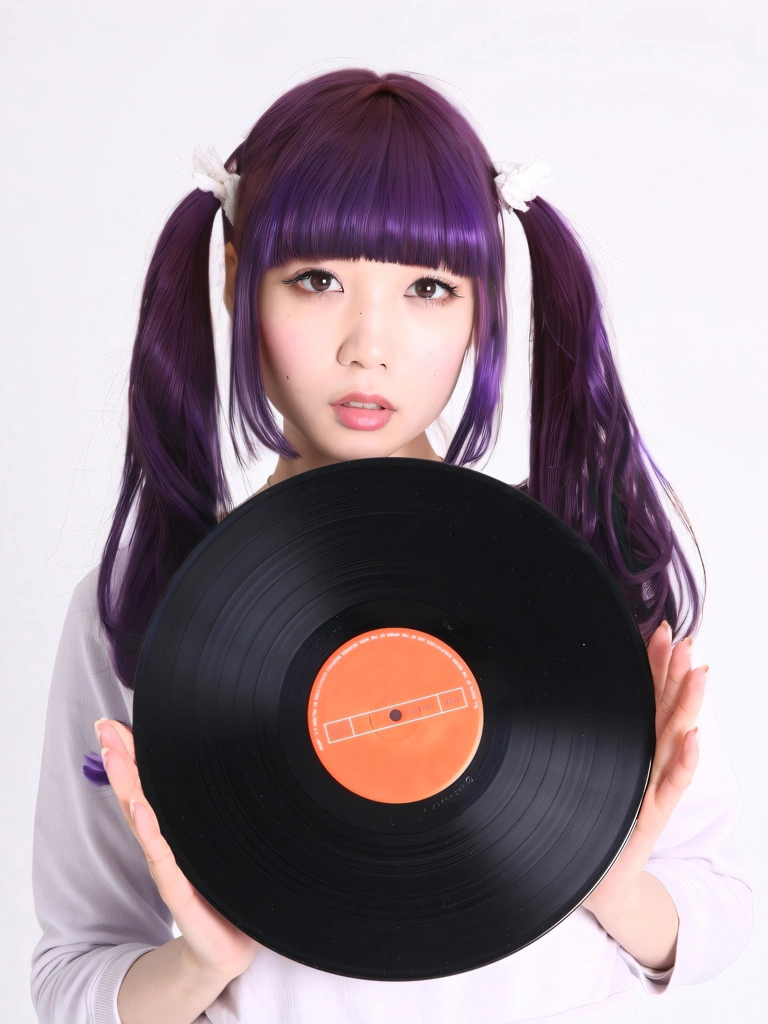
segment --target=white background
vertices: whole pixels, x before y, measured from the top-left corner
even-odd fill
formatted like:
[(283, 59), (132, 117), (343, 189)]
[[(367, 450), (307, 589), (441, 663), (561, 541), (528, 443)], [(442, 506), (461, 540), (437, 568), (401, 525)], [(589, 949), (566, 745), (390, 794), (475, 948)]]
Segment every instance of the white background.
[[(29, 994), (29, 956), (39, 934), (30, 885), (32, 828), (48, 685), (71, 588), (99, 560), (118, 492), (125, 431), (126, 379), (141, 287), (152, 245), (175, 203), (193, 187), (189, 167), (194, 144), (213, 145), (226, 157), (275, 97), (302, 79), (345, 65), (418, 72), (431, 76), (471, 118), (495, 160), (526, 161), (540, 154), (556, 173), (541, 193), (570, 219), (598, 264), (617, 362), (641, 430), (692, 521), (708, 572), (704, 625), (694, 645), (694, 663), (708, 662), (723, 736), (746, 802), (734, 842), (757, 876), (756, 925), (751, 944), (735, 964), (713, 981), (653, 999), (638, 992), (638, 1021), (751, 1021), (760, 1007), (766, 943), (761, 911), (765, 866), (765, 675), (761, 653), (766, 613), (766, 269), (765, 22), (756, 4), (702, 0), (628, 3), (610, 0), (485, 3), (324, 0), (106, 3), (69, 1), (7, 5), (3, 15), (2, 212), (3, 233), (2, 416), (2, 770), (2, 1017), (17, 1024), (35, 1021)], [(522, 231), (510, 218), (512, 326), (503, 430), (494, 457), (482, 469), (514, 484), (526, 476), (527, 357), (526, 256)], [(276, 462), (272, 455), (232, 485), (238, 502), (260, 486)]]

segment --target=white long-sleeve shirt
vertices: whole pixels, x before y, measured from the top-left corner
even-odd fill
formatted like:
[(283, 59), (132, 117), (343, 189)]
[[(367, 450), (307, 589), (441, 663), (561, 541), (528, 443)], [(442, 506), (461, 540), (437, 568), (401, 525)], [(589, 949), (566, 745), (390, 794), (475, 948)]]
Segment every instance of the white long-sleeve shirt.
[[(673, 988), (709, 980), (729, 966), (747, 946), (752, 930), (752, 879), (730, 838), (742, 810), (742, 797), (720, 734), (711, 693), (714, 673), (710, 672), (704, 705), (698, 719), (700, 760), (694, 777), (658, 841), (646, 869), (660, 879), (674, 900), (680, 920), (675, 966), (666, 972), (647, 970), (605, 932), (594, 916), (581, 906), (548, 933), (521, 950), (490, 965), (456, 975), (423, 981), (387, 982), (347, 978), (308, 967), (262, 946), (247, 970), (228, 985), (195, 1024), (517, 1024), (535, 1021), (594, 1024), (634, 1021), (633, 975), (648, 994), (660, 995)], [(123, 978), (136, 958), (180, 934), (149, 871), (143, 851), (128, 826), (111, 786), (95, 787), (82, 773), (85, 751), (99, 752), (92, 723), (101, 716), (132, 724), (133, 694), (119, 682), (112, 669), (96, 605), (97, 566), (75, 586), (63, 627), (50, 687), (33, 837), (33, 887), (35, 908), (42, 934), (32, 953), (31, 994), (40, 1024), (120, 1024), (116, 997)]]

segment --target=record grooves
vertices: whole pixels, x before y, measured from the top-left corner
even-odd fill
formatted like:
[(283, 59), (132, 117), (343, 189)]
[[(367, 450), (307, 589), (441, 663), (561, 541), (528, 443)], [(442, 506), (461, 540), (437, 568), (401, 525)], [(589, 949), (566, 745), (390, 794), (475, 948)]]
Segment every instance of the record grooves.
[(562, 921), (594, 888), (625, 844), (643, 799), (654, 749), (655, 699), (645, 647), (618, 584), (582, 539), (534, 500), (483, 473), (417, 458), (358, 459), (304, 472), (242, 503), (196, 547), (165, 590), (147, 629), (136, 674), (133, 729), (141, 783), (182, 871), (208, 901), (240, 929), (284, 956), (324, 971), (372, 980), (418, 980), (460, 973), (511, 955)]

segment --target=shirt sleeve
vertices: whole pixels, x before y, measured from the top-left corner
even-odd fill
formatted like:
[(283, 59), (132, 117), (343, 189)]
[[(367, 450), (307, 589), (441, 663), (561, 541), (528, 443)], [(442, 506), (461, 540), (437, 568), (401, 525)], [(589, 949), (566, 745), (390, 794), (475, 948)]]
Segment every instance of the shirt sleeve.
[(103, 716), (132, 724), (132, 694), (123, 687), (111, 669), (96, 607), (97, 566), (75, 586), (61, 633), (50, 686), (34, 824), (32, 879), (35, 911), (42, 933), (33, 951), (31, 963), (31, 996), (40, 1024), (120, 1024), (116, 996), (126, 972), (138, 957), (174, 938), (172, 914), (160, 896), (141, 847), (128, 826), (111, 786), (96, 786), (83, 775), (84, 754), (92, 750), (101, 759), (93, 722)]
[(713, 674), (709, 671), (704, 701), (698, 719), (699, 762), (693, 777), (658, 840), (645, 869), (660, 880), (672, 897), (678, 913), (679, 923), (675, 964), (666, 971), (654, 971), (642, 965), (621, 946), (619, 952), (646, 993), (658, 995), (677, 987), (711, 980), (736, 960), (750, 942), (753, 926), (753, 883), (751, 873), (734, 846), (732, 836), (743, 810), (743, 797), (722, 739), (712, 694)]

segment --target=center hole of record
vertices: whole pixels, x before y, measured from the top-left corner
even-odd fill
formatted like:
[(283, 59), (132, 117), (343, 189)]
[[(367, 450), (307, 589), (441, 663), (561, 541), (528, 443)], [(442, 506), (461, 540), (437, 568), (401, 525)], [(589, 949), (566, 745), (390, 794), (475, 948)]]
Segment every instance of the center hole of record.
[(402, 713), (399, 709), (394, 709), (390, 711), (389, 716), (391, 720), (397, 722), (402, 718)]

